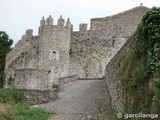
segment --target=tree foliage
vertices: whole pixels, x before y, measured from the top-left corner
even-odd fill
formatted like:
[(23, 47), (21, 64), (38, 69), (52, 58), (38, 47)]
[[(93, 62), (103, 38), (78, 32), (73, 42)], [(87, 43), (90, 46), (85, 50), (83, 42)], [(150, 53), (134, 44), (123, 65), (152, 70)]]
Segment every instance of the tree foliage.
[(160, 114), (160, 61), (160, 8), (154, 7), (148, 11), (143, 17), (142, 20), (138, 26), (136, 32), (136, 40), (131, 43), (133, 44), (130, 44), (130, 48), (127, 52), (127, 53), (122, 56), (122, 61), (123, 61), (120, 66), (120, 72), (119, 70), (120, 79), (121, 79), (124, 92), (125, 104), (124, 111), (127, 113), (155, 113)]
[(4, 75), (5, 63), (6, 54), (11, 50), (11, 45), (13, 44), (13, 40), (9, 39), (9, 36), (4, 32), (0, 31), (0, 81), (1, 85), (4, 79)]
[(154, 7), (148, 11), (144, 16), (141, 22), (138, 26), (136, 33), (136, 47), (137, 51), (142, 51), (142, 48), (146, 49), (144, 51), (144, 52), (146, 55), (147, 65), (146, 63), (147, 74), (154, 84), (153, 88), (151, 89), (154, 89), (154, 98), (152, 102), (151, 112), (152, 111), (159, 113), (160, 111), (160, 74), (160, 8), (158, 7)]
[(136, 41), (138, 45), (138, 49), (142, 49), (141, 48), (139, 45), (143, 45), (145, 47), (145, 51), (147, 55), (147, 63), (149, 70), (149, 72), (154, 73), (160, 71), (160, 8), (156, 7), (154, 7), (148, 11), (144, 16), (141, 22), (138, 26), (136, 34), (137, 38), (137, 41)]

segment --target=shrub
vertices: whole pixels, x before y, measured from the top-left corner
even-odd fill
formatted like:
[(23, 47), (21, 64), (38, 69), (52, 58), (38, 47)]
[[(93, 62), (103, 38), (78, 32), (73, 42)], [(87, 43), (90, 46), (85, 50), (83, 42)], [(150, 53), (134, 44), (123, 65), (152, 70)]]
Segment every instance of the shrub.
[(154, 79), (154, 81), (156, 88), (160, 90), (160, 77), (158, 77)]
[(5, 103), (13, 102), (17, 103), (22, 101), (22, 96), (21, 91), (17, 89), (14, 87), (13, 87), (9, 89), (1, 89), (0, 92), (0, 102)]

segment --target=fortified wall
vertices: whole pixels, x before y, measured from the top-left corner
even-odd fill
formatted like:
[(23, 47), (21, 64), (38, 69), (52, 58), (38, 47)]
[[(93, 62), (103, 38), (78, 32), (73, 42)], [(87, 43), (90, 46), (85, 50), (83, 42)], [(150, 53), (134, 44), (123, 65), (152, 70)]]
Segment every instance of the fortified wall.
[(133, 8), (124, 12), (119, 13), (114, 15), (101, 18), (95, 18), (91, 19), (91, 28), (90, 28), (91, 30), (106, 29), (110, 28), (114, 29), (118, 30), (116, 29), (121, 29), (123, 33), (123, 36), (127, 36), (127, 37), (131, 35), (133, 33), (132, 30), (132, 29), (136, 29), (136, 25), (141, 21), (142, 15), (144, 15), (144, 13), (149, 9), (143, 6), (139, 6), (134, 8)]
[(55, 23), (50, 15), (46, 20), (44, 16), (40, 22), (39, 32), (37, 36), (33, 36), (33, 30), (31, 29), (27, 30), (25, 35), (23, 35), (21, 39), (15, 46), (12, 51), (7, 54), (6, 61), (5, 72), (6, 76), (6, 80), (5, 87), (7, 87), (11, 84), (15, 84), (19, 88), (32, 89), (36, 89), (40, 90), (45, 89), (51, 89), (55, 84), (59, 84), (59, 79), (64, 77), (71, 76), (78, 76), (82, 78), (97, 78), (105, 76), (105, 67), (108, 63), (124, 44), (132, 34), (135, 30), (137, 25), (148, 8), (143, 6), (139, 6), (125, 12), (111, 16), (103, 18), (97, 18), (91, 19), (91, 26), (90, 30), (87, 30), (87, 24), (80, 24), (79, 31), (73, 31), (73, 27), (69, 19), (65, 22), (62, 16), (58, 19), (57, 25), (52, 24)]
[(121, 80), (119, 74), (120, 67), (123, 61), (122, 56), (127, 53), (130, 49), (130, 45), (135, 41), (135, 32), (126, 42), (123, 46), (113, 58), (108, 64), (106, 67), (105, 74), (105, 81), (107, 85), (111, 99), (112, 105), (112, 109), (113, 107), (116, 111), (121, 112), (123, 111), (124, 103), (124, 96)]
[[(105, 67), (108, 63), (124, 44), (133, 33), (135, 31), (138, 24), (141, 20), (144, 13), (149, 9), (143, 6), (139, 6), (124, 12), (111, 16), (103, 18), (97, 18), (91, 19), (91, 29), (87, 30), (86, 24), (80, 24), (80, 31), (72, 33), (71, 40), (70, 62), (70, 72), (71, 76), (76, 74), (81, 76), (79, 77), (96, 77), (98, 78), (104, 76)], [(112, 39), (115, 37), (115, 40)], [(113, 44), (114, 41), (114, 46)]]
[(38, 36), (33, 36), (33, 30), (31, 29), (27, 30), (25, 36), (24, 34), (22, 38), (15, 46), (7, 55), (6, 60), (5, 71), (6, 79), (4, 87), (6, 88), (10, 86), (9, 85), (13, 84), (17, 86), (18, 88), (23, 89), (37, 89), (39, 90), (50, 89), (54, 86), (53, 85), (58, 83), (58, 78), (68, 76), (69, 68), (69, 61), (70, 39), (72, 27), (72, 26), (69, 19), (68, 19), (65, 24), (65, 20), (61, 16), (58, 20), (58, 21), (57, 25), (53, 25), (53, 20), (51, 16), (49, 16), (45, 21), (44, 16), (40, 22), (40, 26), (39, 29)]

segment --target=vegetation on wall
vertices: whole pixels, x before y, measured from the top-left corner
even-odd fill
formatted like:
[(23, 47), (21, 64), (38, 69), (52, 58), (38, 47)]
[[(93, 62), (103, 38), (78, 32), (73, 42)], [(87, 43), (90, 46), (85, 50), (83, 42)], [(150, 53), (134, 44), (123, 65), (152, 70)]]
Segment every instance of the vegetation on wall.
[(130, 47), (130, 49), (127, 53), (122, 56), (123, 60), (122, 65), (121, 63), (119, 74), (122, 81), (123, 89), (124, 89), (125, 103), (125, 112), (128, 113), (149, 113), (160, 114), (160, 8), (153, 7), (153, 8), (148, 11), (143, 17), (141, 22), (138, 26), (136, 33), (136, 37), (135, 40)]
[(9, 36), (4, 32), (0, 31), (0, 88), (2, 88), (4, 80), (4, 76), (5, 62), (6, 55), (11, 49), (11, 45), (13, 44), (13, 40), (9, 39)]
[(145, 49), (145, 50), (147, 57), (148, 72), (153, 73), (159, 72), (160, 70), (160, 8), (153, 7), (155, 8), (153, 8), (145, 14), (142, 20), (137, 29), (137, 41), (136, 39), (137, 45), (141, 45), (136, 47), (139, 49), (142, 44)]

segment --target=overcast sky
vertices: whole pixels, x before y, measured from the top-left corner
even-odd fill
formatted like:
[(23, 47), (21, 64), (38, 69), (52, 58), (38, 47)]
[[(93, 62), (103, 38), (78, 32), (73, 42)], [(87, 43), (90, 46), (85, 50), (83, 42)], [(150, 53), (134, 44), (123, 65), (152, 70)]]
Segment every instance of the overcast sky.
[(0, 19), (0, 31), (6, 31), (10, 38), (14, 39), (14, 44), (20, 39), (23, 34), (25, 34), (26, 29), (33, 29), (34, 31), (34, 35), (38, 35), (38, 30), (40, 19), (41, 21), (42, 16), (47, 17), (51, 15), (54, 20), (54, 24), (56, 24), (58, 19), (60, 15), (62, 15), (64, 19), (70, 18), (71, 22), (74, 26), (74, 30), (78, 30), (79, 24), (80, 23), (86, 23), (90, 24), (90, 18), (100, 17), (104, 17), (124, 11), (140, 5), (140, 3), (143, 3), (143, 5), (150, 8), (154, 6), (159, 7), (160, 5), (160, 1), (158, 0), (1, 0), (0, 5), (1, 16)]

